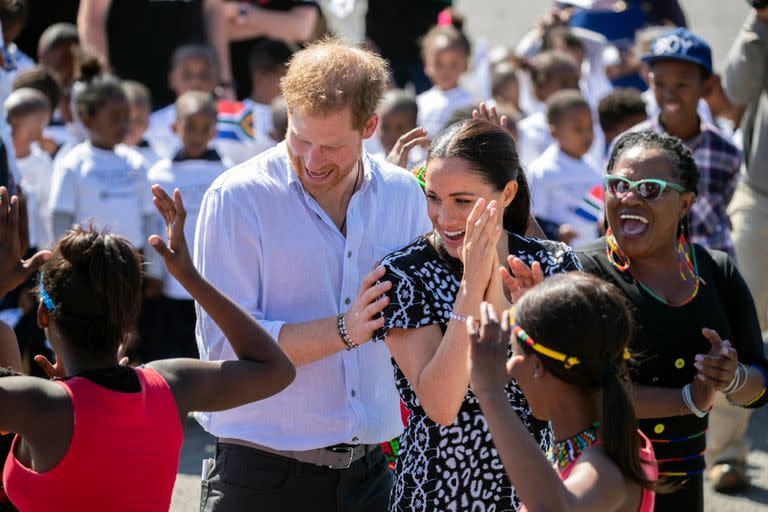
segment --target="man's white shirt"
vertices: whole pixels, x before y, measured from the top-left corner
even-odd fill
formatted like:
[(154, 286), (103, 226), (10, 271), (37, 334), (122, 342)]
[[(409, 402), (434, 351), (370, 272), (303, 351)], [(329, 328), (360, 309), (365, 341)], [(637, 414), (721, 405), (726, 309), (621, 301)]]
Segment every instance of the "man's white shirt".
[[(288, 159), (285, 142), (220, 175), (205, 195), (198, 220), (195, 241), (195, 264), (203, 276), (255, 317), (276, 341), (285, 323), (299, 323), (335, 316), (347, 310), (356, 296), (362, 280), (387, 253), (402, 247), (431, 229), (424, 195), (413, 176), (398, 167), (376, 161), (363, 152), (364, 180), (349, 202), (346, 221), (347, 237), (343, 236), (334, 223), (301, 184)], [(396, 437), (403, 429), (389, 353), (385, 344), (369, 342), (352, 351), (341, 350), (329, 357), (298, 367), (295, 381), (283, 392), (258, 402), (221, 412), (197, 414), (198, 420), (212, 435), (237, 438), (282, 450), (307, 450), (343, 443), (376, 443)], [(235, 353), (211, 318), (198, 306), (197, 343), (203, 360), (236, 359)]]

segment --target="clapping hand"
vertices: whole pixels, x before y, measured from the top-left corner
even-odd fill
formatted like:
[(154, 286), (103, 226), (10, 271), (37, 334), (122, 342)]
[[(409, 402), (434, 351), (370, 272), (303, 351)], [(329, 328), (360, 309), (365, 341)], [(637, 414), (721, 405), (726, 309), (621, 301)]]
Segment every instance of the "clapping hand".
[(502, 281), (508, 290), (511, 302), (515, 303), (530, 289), (544, 280), (544, 275), (541, 266), (539, 262), (535, 262), (529, 267), (524, 261), (517, 257), (510, 255), (507, 262), (512, 273), (502, 266), (499, 270)]
[(423, 127), (418, 127), (410, 131), (399, 137), (393, 148), (386, 158), (387, 162), (394, 164), (402, 168), (407, 168), (407, 165), (410, 152), (414, 147), (423, 143), (427, 140), (428, 133)]
[(508, 132), (510, 136), (515, 137), (514, 131), (510, 125), (508, 117), (506, 115), (498, 116), (495, 106), (487, 107), (485, 103), (481, 102), (479, 105), (478, 109), (473, 110), (472, 115), (473, 119), (483, 119), (499, 126)]
[(696, 362), (694, 364), (698, 371), (697, 377), (701, 380), (709, 383), (719, 391), (725, 390), (734, 379), (738, 366), (738, 356), (737, 351), (733, 348), (728, 340), (722, 340), (717, 332), (711, 329), (704, 329), (701, 331), (705, 338), (709, 341), (711, 346), (710, 350), (706, 355), (702, 354), (698, 354), (695, 358)]
[(9, 197), (7, 187), (0, 187), (0, 295), (4, 295), (24, 282), (51, 257), (51, 251), (40, 251), (27, 260), (22, 260), (22, 244), (20, 234), (21, 225), (20, 220), (21, 207), (17, 196)]
[(167, 244), (160, 235), (151, 235), (148, 240), (150, 244), (162, 257), (169, 272), (176, 279), (180, 280), (197, 272), (190, 256), (184, 232), (184, 225), (186, 218), (186, 213), (179, 188), (174, 190), (172, 200), (159, 185), (155, 184), (152, 188), (154, 205), (163, 218), (165, 223)]
[(510, 339), (509, 314), (508, 310), (503, 311), (501, 324), (499, 323), (495, 308), (487, 302), (482, 302), (480, 310), (480, 321), (479, 330), (474, 318), (469, 316), (466, 323), (467, 331), (470, 338), (469, 353), (470, 379), (471, 387), (475, 393), (484, 390), (497, 390), (503, 388), (510, 380), (506, 365), (509, 341)]
[(485, 198), (478, 199), (466, 221), (464, 239), (460, 254), (460, 258), (464, 265), (463, 282), (464, 289), (483, 294), (478, 297), (484, 297), (494, 269), (494, 263), (497, 253), (497, 245), (501, 232), (501, 228), (498, 224), (497, 215), (497, 201), (491, 201), (486, 205)]

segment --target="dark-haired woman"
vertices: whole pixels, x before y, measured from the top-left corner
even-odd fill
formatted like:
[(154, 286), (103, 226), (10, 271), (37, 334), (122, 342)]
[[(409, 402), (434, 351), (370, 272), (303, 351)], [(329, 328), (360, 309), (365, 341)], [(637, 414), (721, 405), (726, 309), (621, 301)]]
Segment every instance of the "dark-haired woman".
[[(432, 142), (423, 179), (433, 231), (383, 259), (386, 280), (391, 281), (390, 303), (383, 312), (385, 327), (379, 338), (384, 338), (392, 354), (398, 390), (410, 414), (401, 442), (395, 470), (395, 483), (390, 501), (390, 510), (414, 512), (429, 510), (515, 509), (520, 504), (493, 448), (490, 435), (469, 384), (467, 353), (469, 340), (463, 322), (468, 314), (476, 315), (483, 300), (494, 303), (499, 309), (508, 306), (498, 262), (509, 262), (517, 280), (510, 280), (513, 299), (523, 289), (551, 274), (579, 268), (575, 255), (563, 244), (524, 238), (529, 216), (529, 194), (513, 140), (503, 128), (485, 120), (467, 120), (451, 126)], [(533, 418), (524, 397), (515, 383), (506, 387), (509, 400), (541, 447), (546, 447), (550, 436), (547, 424)]]
[[(158, 186), (154, 186), (155, 202), (166, 221), (169, 245), (155, 234), (149, 241), (162, 256), (169, 271), (221, 327), (239, 357), (238, 361), (206, 362), (190, 359), (158, 360), (139, 370), (118, 365), (118, 348), (135, 326), (141, 295), (141, 259), (129, 242), (118, 236), (80, 228), (67, 232), (52, 251), (26, 263), (27, 268), (47, 257), (41, 271), (37, 319), (58, 356), (57, 366), (66, 377), (52, 381), (22, 376), (0, 378), (0, 430), (17, 433), (3, 470), (4, 489), (16, 508), (29, 512), (55, 510), (168, 511), (183, 437), (183, 424), (189, 411), (227, 409), (270, 396), (284, 389), (293, 379), (294, 367), (258, 322), (201, 278), (192, 264), (183, 235), (184, 211), (178, 189), (172, 201)], [(23, 265), (18, 259), (18, 201), (0, 187), (0, 258), (17, 262), (14, 274), (23, 275)], [(10, 280), (0, 277), (0, 293)], [(139, 491), (126, 493), (126, 484)]]
[(608, 226), (606, 237), (580, 251), (579, 256), (586, 270), (617, 285), (635, 306), (638, 330), (629, 348), (634, 357), (631, 365), (636, 410), (642, 430), (654, 445), (661, 477), (678, 489), (674, 493), (657, 495), (656, 511), (703, 511), (703, 481), (705, 441), (709, 410), (717, 392), (724, 393), (733, 406), (756, 407), (766, 404), (766, 361), (754, 303), (744, 280), (725, 253), (705, 249), (689, 242), (686, 236), (686, 216), (696, 197), (699, 174), (691, 154), (677, 138), (644, 131), (625, 135), (616, 144), (610, 158), (606, 179), (605, 209)]
[[(626, 347), (633, 334), (633, 321), (628, 300), (616, 287), (596, 277), (583, 273), (570, 273), (552, 277), (530, 291), (511, 310), (504, 310), (500, 325), (493, 306), (483, 304), (479, 332), (473, 318), (468, 319), (467, 328), (470, 335), (471, 385), (487, 421), (506, 472), (529, 511), (653, 512), (657, 469), (650, 441), (639, 431), (629, 393), (625, 359)], [(507, 402), (503, 388), (513, 377), (524, 393), (536, 417), (549, 421), (556, 441), (545, 458)], [(506, 354), (511, 341), (514, 355), (507, 361)]]

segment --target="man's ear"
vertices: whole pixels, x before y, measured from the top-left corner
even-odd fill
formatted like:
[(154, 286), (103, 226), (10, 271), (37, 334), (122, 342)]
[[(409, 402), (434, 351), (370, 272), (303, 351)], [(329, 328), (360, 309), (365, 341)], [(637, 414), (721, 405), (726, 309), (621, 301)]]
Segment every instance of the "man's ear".
[(362, 138), (367, 139), (371, 137), (375, 132), (379, 122), (379, 114), (374, 113), (368, 120), (365, 125), (362, 132)]

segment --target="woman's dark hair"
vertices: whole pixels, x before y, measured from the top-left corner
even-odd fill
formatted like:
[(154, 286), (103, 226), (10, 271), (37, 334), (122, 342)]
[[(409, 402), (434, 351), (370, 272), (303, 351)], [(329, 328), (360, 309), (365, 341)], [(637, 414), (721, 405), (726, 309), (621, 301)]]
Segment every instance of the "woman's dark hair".
[(506, 130), (491, 122), (478, 119), (469, 119), (449, 126), (434, 139), (427, 154), (427, 163), (434, 159), (443, 159), (456, 158), (464, 160), (469, 163), (472, 171), (479, 175), (497, 190), (502, 191), (510, 181), (517, 180), (518, 188), (516, 196), (504, 212), (503, 225), (504, 229), (515, 234), (524, 235), (527, 229), (530, 213), (530, 194), (525, 174), (522, 169), (514, 140)]
[(84, 352), (102, 355), (117, 354), (117, 349), (127, 334), (134, 332), (140, 307), (142, 288), (142, 270), (140, 256), (128, 241), (117, 235), (78, 227), (64, 234), (55, 246), (51, 259), (43, 266), (41, 290), (45, 290), (54, 307), (52, 310), (43, 302), (61, 333), (73, 347)]
[(539, 354), (522, 342), (518, 344), (524, 352), (537, 355), (545, 369), (559, 379), (578, 387), (595, 391), (602, 390), (602, 406), (600, 429), (605, 452), (618, 467), (626, 478), (645, 487), (654, 486), (644, 475), (639, 454), (638, 425), (629, 391), (629, 375), (624, 359), (625, 350), (634, 333), (634, 322), (629, 301), (615, 286), (590, 274), (575, 272), (551, 277), (524, 295), (515, 308), (515, 320), (533, 340), (546, 347), (578, 358), (580, 362), (568, 368), (560, 361)]
[(606, 172), (610, 175), (623, 154), (629, 149), (636, 147), (659, 150), (665, 155), (682, 186), (688, 191), (698, 194), (698, 186), (700, 174), (692, 153), (677, 137), (648, 130), (630, 132), (623, 135), (618, 139), (611, 152)]
[(91, 78), (85, 82), (82, 90), (76, 93), (75, 102), (78, 114), (82, 117), (83, 115), (92, 116), (103, 106), (109, 101), (113, 99), (127, 101), (127, 97), (119, 79), (113, 76), (107, 75), (98, 75)]

